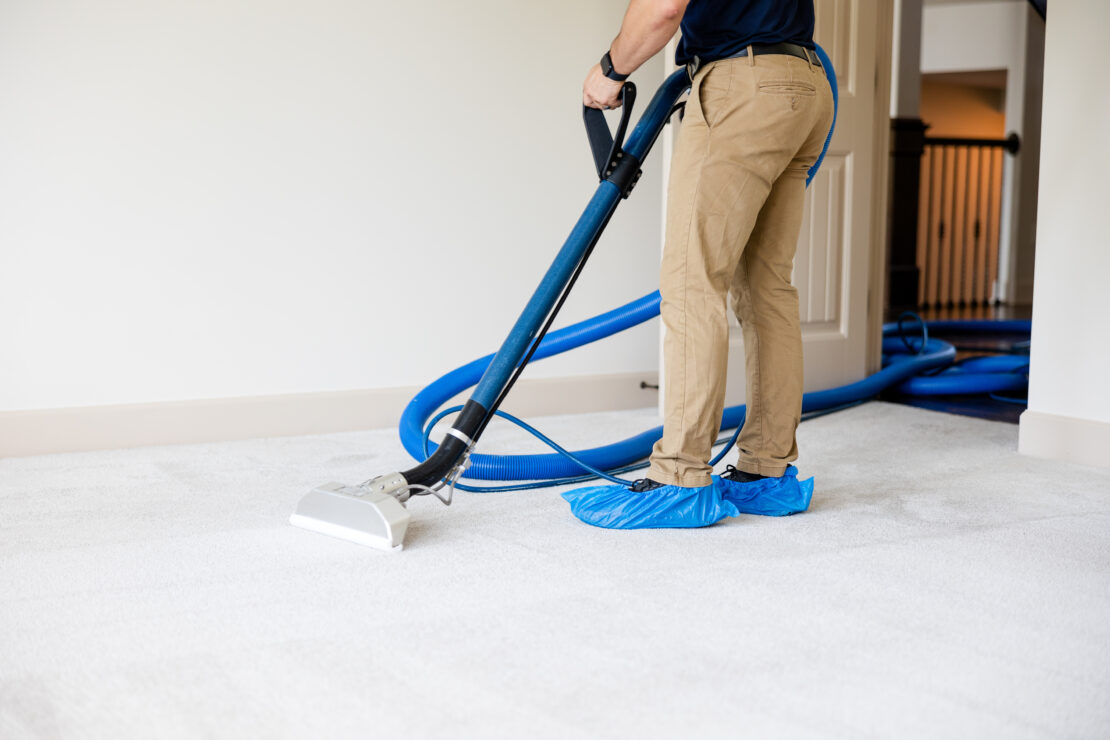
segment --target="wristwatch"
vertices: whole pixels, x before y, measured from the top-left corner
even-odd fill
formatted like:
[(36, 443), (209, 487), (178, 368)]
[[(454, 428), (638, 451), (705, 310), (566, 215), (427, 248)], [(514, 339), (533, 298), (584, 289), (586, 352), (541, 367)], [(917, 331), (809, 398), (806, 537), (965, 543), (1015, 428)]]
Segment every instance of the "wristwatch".
[(601, 58), (600, 64), (601, 70), (606, 78), (616, 81), (621, 82), (625, 81), (630, 75), (620, 74), (613, 67), (609, 50)]

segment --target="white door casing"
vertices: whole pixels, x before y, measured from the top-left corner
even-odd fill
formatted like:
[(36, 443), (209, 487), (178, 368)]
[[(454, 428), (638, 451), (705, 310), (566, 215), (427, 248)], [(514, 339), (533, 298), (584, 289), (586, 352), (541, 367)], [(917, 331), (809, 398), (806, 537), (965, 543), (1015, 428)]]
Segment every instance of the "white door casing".
[[(835, 133), (823, 165), (809, 187), (792, 280), (798, 289), (805, 358), (805, 391), (830, 388), (859, 380), (874, 369), (877, 344), (873, 336), (880, 321), (882, 279), (875, 271), (882, 270), (886, 213), (886, 173), (892, 0), (815, 0), (816, 39), (832, 59), (839, 86), (839, 107)], [(729, 373), (725, 404), (732, 405), (745, 402), (743, 332), (730, 313)], [(673, 149), (672, 135), (664, 138), (664, 156), (668, 163)], [(673, 43), (665, 52), (673, 60)]]

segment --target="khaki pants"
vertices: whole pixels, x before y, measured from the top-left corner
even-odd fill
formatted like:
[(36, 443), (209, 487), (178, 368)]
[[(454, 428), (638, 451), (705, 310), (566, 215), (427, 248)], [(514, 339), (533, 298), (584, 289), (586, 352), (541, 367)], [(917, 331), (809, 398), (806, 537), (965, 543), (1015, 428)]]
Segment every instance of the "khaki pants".
[(795, 433), (801, 410), (803, 362), (797, 291), (789, 282), (802, 218), (806, 172), (819, 155), (834, 115), (831, 91), (822, 68), (790, 55), (763, 55), (721, 60), (709, 64), (694, 77), (672, 164), (669, 186), (666, 239), (660, 281), (662, 318), (666, 329), (664, 341), (665, 420), (663, 437), (653, 449), (648, 477), (663, 484), (703, 487), (711, 482), (708, 461), (719, 429), (724, 402), (728, 349), (727, 298), (731, 291), (732, 308), (742, 328), (746, 358), (747, 417), (738, 441), (740, 470), (777, 477), (797, 455)]

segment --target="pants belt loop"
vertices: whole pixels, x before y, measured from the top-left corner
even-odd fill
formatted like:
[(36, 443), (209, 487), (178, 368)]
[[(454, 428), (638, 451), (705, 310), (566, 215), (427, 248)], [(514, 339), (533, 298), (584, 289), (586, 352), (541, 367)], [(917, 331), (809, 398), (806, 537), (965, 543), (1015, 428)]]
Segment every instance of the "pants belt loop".
[(811, 50), (803, 47), (803, 49), (811, 74), (814, 70), (814, 66), (813, 57), (814, 52)]
[(747, 50), (747, 55), (749, 59), (749, 65), (753, 67), (755, 66), (755, 53), (752, 45), (748, 45)]
[(691, 83), (692, 81), (702, 63), (698, 56), (694, 56), (692, 60), (686, 64), (686, 72)]

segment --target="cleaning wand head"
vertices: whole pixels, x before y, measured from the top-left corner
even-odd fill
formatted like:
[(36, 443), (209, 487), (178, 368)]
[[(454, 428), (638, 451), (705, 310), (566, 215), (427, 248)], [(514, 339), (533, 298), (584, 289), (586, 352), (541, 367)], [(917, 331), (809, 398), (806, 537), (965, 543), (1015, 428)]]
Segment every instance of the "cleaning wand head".
[(400, 473), (393, 473), (372, 479), (358, 486), (348, 486), (333, 482), (316, 487), (302, 498), (290, 519), (291, 524), (305, 529), (383, 550), (398, 552), (402, 549), (405, 535), (411, 516), (403, 504), (411, 495), (411, 486)]
[(398, 552), (403, 549), (403, 541), (411, 517), (404, 504), (413, 496), (432, 495), (447, 506), (451, 505), (456, 483), (469, 464), (470, 450), (469, 446), (463, 453), (446, 478), (430, 486), (409, 482), (402, 473), (392, 473), (371, 479), (357, 486), (348, 486), (333, 482), (316, 487), (302, 498), (290, 519), (290, 524), (316, 532), (383, 550)]

